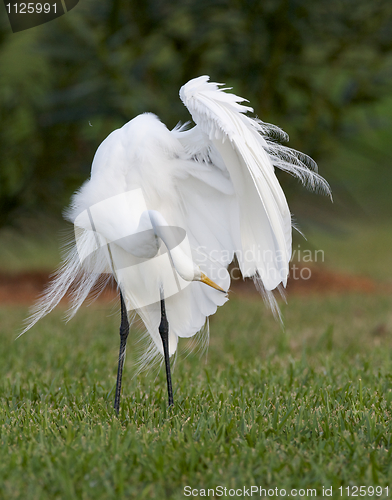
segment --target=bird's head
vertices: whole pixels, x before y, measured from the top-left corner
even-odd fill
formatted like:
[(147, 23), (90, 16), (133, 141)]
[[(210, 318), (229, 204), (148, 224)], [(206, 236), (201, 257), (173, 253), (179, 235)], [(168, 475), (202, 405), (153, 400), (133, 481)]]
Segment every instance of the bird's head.
[(199, 281), (206, 284), (215, 289), (221, 292), (226, 293), (228, 293), (213, 281), (205, 274), (204, 274), (196, 264), (194, 264), (194, 276), (193, 281)]

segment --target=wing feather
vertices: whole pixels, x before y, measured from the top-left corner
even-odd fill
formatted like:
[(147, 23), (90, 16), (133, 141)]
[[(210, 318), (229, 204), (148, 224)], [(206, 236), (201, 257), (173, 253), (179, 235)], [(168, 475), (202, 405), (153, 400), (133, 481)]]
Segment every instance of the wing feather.
[[(291, 214), (284, 194), (274, 172), (275, 166), (284, 170), (298, 177), (306, 184), (329, 192), (329, 185), (318, 175), (315, 163), (308, 157), (274, 142), (275, 136), (288, 137), (278, 128), (249, 117), (244, 114), (254, 110), (250, 107), (243, 105), (244, 99), (219, 88), (219, 84), (209, 82), (209, 76), (203, 76), (192, 80), (181, 88), (180, 97), (190, 112), (195, 123), (194, 136), (204, 134), (205, 142), (200, 154), (205, 156), (205, 151), (214, 151), (220, 157), (228, 171), (238, 199), (240, 223), (240, 248), (236, 248), (237, 258), (244, 276), (258, 276), (267, 291), (274, 289), (281, 283), (286, 286), (291, 254)], [(192, 143), (191, 134), (188, 130), (188, 144)]]
[(207, 136), (221, 157), (230, 175), (239, 202), (240, 218), (241, 248), (236, 249), (238, 261), (244, 276), (254, 276), (257, 272), (262, 280), (266, 289), (271, 290), (277, 287), (281, 282), (286, 283), (291, 252), (291, 215), (284, 194), (274, 173), (274, 168), (265, 149), (266, 142), (259, 133), (257, 123), (243, 114), (252, 108), (238, 104), (244, 100), (220, 90), (216, 84), (208, 83), (208, 77), (201, 77), (185, 85), (180, 92), (181, 99), (188, 108), (195, 122)]

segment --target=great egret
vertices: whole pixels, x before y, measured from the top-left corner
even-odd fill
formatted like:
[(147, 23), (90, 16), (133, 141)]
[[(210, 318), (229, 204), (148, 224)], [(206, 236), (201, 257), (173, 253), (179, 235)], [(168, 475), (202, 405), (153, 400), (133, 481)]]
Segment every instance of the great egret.
[(227, 267), (236, 255), (243, 277), (253, 277), (257, 287), (276, 314), (278, 309), (271, 290), (286, 284), (291, 253), (291, 214), (284, 194), (274, 172), (274, 166), (286, 171), (312, 187), (329, 192), (328, 184), (317, 172), (317, 166), (309, 157), (279, 144), (277, 140), (288, 140), (287, 135), (277, 127), (247, 116), (253, 109), (240, 103), (245, 100), (210, 82), (207, 75), (189, 81), (180, 89), (180, 96), (196, 124), (193, 128), (178, 126), (170, 131), (154, 114), (146, 113), (138, 116), (110, 134), (99, 147), (93, 160), (91, 176), (74, 196), (67, 215), (75, 228), (75, 244), (34, 309), (26, 330), (55, 307), (71, 286), (73, 301), (69, 316), (73, 316), (93, 287), (102, 282), (102, 276), (114, 276), (118, 286), (121, 304), (120, 348), (114, 408), (119, 411), (123, 364), (129, 328), (129, 318), (133, 311), (141, 317), (152, 339), (144, 360), (160, 353), (164, 355), (167, 379), (169, 404), (173, 404), (169, 357), (176, 352), (178, 337), (190, 337), (200, 331), (209, 316), (226, 301), (230, 280)]

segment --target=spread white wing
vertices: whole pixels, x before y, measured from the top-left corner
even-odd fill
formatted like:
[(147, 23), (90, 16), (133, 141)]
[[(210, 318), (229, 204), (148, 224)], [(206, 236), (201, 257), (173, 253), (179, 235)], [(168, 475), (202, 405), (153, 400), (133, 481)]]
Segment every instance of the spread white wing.
[(180, 141), (194, 156), (197, 161), (211, 162), (212, 156), (218, 159), (214, 162), (228, 171), (238, 201), (240, 238), (235, 251), (243, 276), (260, 278), (266, 290), (272, 290), (280, 284), (286, 285), (291, 254), (291, 216), (284, 193), (274, 173), (274, 165), (295, 175), (312, 186), (329, 191), (328, 184), (313, 170), (317, 167), (308, 157), (277, 144), (269, 139), (270, 132), (287, 137), (281, 130), (244, 115), (253, 108), (239, 104), (245, 100), (220, 88), (217, 83), (209, 83), (209, 76), (203, 76), (190, 81), (180, 89), (180, 97), (190, 112), (196, 125), (193, 129), (179, 134)]

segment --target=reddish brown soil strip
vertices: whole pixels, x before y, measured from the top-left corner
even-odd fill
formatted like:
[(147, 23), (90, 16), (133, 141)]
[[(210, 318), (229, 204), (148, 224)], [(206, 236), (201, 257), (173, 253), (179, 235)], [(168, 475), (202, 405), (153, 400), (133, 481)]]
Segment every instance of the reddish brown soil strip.
[[(304, 268), (303, 271), (297, 267), (295, 273), (291, 270), (286, 289), (288, 295), (334, 294), (357, 293), (371, 294), (374, 293), (392, 293), (392, 283), (382, 283), (367, 277), (331, 271), (331, 269), (321, 267)], [(238, 281), (233, 283), (232, 289), (238, 293), (254, 293), (254, 286), (252, 280)]]
[(302, 294), (317, 293), (321, 294), (326, 293), (345, 293), (349, 292), (370, 293), (381, 292), (392, 293), (392, 284), (380, 283), (367, 277), (334, 272), (330, 270), (319, 267), (311, 268), (311, 274), (309, 278), (309, 272), (303, 273), (304, 278), (309, 279), (290, 279), (287, 287), (288, 293), (295, 293)]
[[(288, 281), (287, 291), (288, 295), (297, 295), (317, 294), (358, 292), (359, 293), (392, 293), (392, 284), (380, 283), (369, 278), (336, 272), (320, 267), (311, 268), (310, 277), (309, 270), (303, 271), (302, 278), (297, 270), (296, 279), (292, 278)], [(49, 280), (50, 273), (43, 271), (34, 271), (15, 274), (0, 272), (0, 304), (15, 304), (32, 305), (36, 298), (41, 294)], [(257, 294), (252, 281), (232, 280), (231, 291), (240, 294)], [(115, 299), (117, 292), (113, 286), (108, 286), (98, 300), (103, 301), (109, 301)]]

